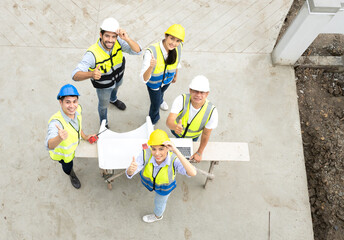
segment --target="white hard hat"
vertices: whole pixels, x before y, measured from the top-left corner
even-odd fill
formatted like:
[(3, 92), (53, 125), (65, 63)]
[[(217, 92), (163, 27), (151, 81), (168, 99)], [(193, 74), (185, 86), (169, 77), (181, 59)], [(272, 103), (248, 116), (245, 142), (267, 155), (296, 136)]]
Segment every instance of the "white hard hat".
[(101, 30), (117, 33), (119, 29), (119, 24), (117, 20), (113, 18), (109, 17), (111, 18), (106, 18), (103, 22), (100, 27)]
[(194, 77), (189, 86), (189, 88), (195, 90), (203, 92), (209, 92), (210, 90), (209, 83), (208, 79), (204, 76), (203, 75), (199, 75), (195, 77)]

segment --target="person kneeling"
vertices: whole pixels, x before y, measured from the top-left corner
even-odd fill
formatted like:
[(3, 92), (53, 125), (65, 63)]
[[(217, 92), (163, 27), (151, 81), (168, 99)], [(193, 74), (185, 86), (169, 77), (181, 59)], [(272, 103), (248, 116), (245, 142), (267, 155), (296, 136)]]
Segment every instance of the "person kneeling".
[(183, 175), (190, 176), (195, 176), (197, 172), (195, 168), (190, 163), (180, 152), (170, 140), (166, 132), (157, 128), (156, 130), (152, 132), (148, 141), (149, 148), (142, 151), (137, 158), (133, 157), (132, 161), (126, 172), (127, 177), (131, 179), (136, 173), (140, 172), (141, 180), (142, 184), (150, 191), (155, 191), (154, 212), (155, 213), (143, 216), (143, 222), (151, 223), (162, 219), (168, 198), (172, 190), (176, 188), (176, 182), (175, 177), (177, 172)]

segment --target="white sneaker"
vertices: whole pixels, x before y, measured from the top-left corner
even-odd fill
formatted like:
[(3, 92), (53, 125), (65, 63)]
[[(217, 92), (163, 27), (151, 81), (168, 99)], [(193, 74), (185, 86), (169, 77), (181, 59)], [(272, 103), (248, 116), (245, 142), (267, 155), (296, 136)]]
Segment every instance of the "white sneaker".
[(163, 218), (163, 216), (162, 216), (159, 218), (157, 218), (155, 214), (151, 214), (143, 216), (143, 218), (142, 218), (144, 222), (148, 223), (152, 223), (156, 221), (162, 220)]
[(160, 109), (164, 110), (165, 111), (169, 110), (168, 109), (168, 105), (165, 101), (160, 105)]

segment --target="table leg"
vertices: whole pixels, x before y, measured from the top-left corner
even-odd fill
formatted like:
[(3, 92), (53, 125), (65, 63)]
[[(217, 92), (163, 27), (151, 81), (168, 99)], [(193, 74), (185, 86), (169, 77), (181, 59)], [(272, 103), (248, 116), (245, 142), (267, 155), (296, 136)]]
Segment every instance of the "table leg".
[[(208, 173), (209, 175), (213, 175), (213, 173), (214, 165), (218, 165), (219, 163), (219, 161), (212, 161), (211, 160), (209, 169)], [(207, 177), (204, 185), (204, 189), (205, 189), (208, 182), (209, 181), (213, 180), (212, 179), (211, 177)]]

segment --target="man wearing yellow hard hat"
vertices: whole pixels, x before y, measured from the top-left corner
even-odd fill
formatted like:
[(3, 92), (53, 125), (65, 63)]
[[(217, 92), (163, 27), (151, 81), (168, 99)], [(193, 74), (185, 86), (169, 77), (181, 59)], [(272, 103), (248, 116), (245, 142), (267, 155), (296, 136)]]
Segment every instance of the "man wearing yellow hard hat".
[(149, 148), (143, 150), (135, 160), (134, 156), (131, 165), (127, 168), (126, 173), (128, 178), (132, 178), (136, 173), (140, 172), (141, 180), (142, 184), (150, 191), (155, 191), (154, 209), (154, 213), (143, 216), (143, 222), (151, 223), (162, 219), (166, 206), (167, 201), (170, 194), (176, 187), (176, 182), (175, 177), (177, 172), (183, 175), (190, 176), (195, 176), (197, 172), (195, 168), (190, 163), (179, 151), (170, 140), (166, 132), (157, 128), (156, 130), (152, 132), (148, 141)]
[(182, 47), (182, 42), (184, 42), (185, 30), (180, 24), (175, 24), (170, 26), (165, 33), (165, 38), (159, 42), (150, 45), (145, 52), (140, 77), (141, 81), (146, 84), (150, 99), (151, 102), (149, 111), (149, 115), (153, 124), (156, 124), (160, 118), (159, 112), (159, 108), (165, 111), (168, 111), (168, 105), (164, 99), (164, 93), (170, 85), (171, 83), (175, 83), (177, 79), (177, 70), (180, 66)]

